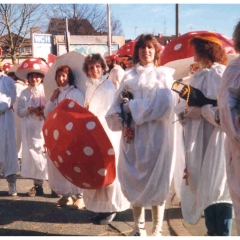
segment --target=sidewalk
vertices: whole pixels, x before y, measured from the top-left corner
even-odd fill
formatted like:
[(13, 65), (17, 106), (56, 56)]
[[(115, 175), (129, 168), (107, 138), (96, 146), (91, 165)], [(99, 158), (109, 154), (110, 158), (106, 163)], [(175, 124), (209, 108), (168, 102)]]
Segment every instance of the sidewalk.
[[(111, 224), (107, 225), (95, 225), (89, 222), (89, 217), (93, 216), (95, 213), (85, 210), (71, 210), (67, 207), (61, 208), (54, 207), (54, 203), (59, 199), (50, 197), (51, 190), (46, 180), (44, 183), (44, 197), (27, 197), (25, 193), (32, 187), (33, 181), (28, 179), (18, 179), (17, 183), (18, 197), (12, 197), (7, 195), (8, 189), (7, 181), (0, 177), (0, 236), (80, 236), (126, 236), (131, 232), (134, 225), (131, 208), (125, 211), (117, 214), (117, 216)], [(195, 225), (191, 225), (182, 220), (181, 210), (178, 204), (179, 200), (175, 197), (173, 198), (174, 192), (172, 188), (167, 198), (163, 226), (163, 236), (204, 236), (206, 233), (204, 218), (201, 219), (199, 223)], [(146, 208), (145, 214), (146, 216), (146, 227), (148, 235), (150, 235), (152, 225), (151, 212), (151, 208)], [(236, 237), (236, 227), (234, 221), (232, 235)]]

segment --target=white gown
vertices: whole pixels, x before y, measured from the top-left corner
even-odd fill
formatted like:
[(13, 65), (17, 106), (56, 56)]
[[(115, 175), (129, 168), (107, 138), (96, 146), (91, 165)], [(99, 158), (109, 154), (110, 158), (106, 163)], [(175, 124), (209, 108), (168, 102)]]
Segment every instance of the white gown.
[(134, 99), (129, 102), (129, 106), (133, 120), (132, 126), (135, 132), (134, 140), (127, 144), (125, 139), (122, 135), (120, 146), (120, 154), (118, 170), (122, 191), (132, 205), (141, 207), (163, 205), (169, 190), (173, 174), (174, 166), (172, 159), (173, 153), (173, 116), (174, 98), (170, 89), (173, 82), (173, 76), (174, 70), (166, 67), (155, 67), (152, 63), (144, 67), (138, 64), (127, 72), (115, 96), (113, 104), (107, 114), (106, 118), (109, 128), (115, 131), (122, 131), (121, 120), (117, 117), (116, 112), (120, 113), (120, 95), (125, 88), (132, 92)]
[(17, 154), (16, 131), (13, 110), (11, 109), (16, 99), (16, 89), (14, 81), (9, 77), (2, 75), (0, 78), (0, 174), (2, 174), (6, 177), (12, 174), (16, 174), (19, 170), (18, 158)]
[(240, 56), (236, 59), (231, 61), (223, 74), (219, 92), (218, 102), (220, 115), (220, 122), (222, 129), (226, 134), (225, 150), (226, 152), (226, 167), (229, 189), (233, 203), (237, 228), (238, 235), (240, 235), (240, 170), (240, 125), (239, 121), (240, 109)]
[[(121, 134), (120, 133), (113, 132), (108, 128), (107, 123), (105, 119), (105, 115), (108, 110), (112, 104), (115, 92), (114, 85), (108, 80), (103, 77), (99, 79), (91, 80), (87, 83), (87, 88), (85, 98), (85, 104), (89, 102), (89, 107), (89, 111), (98, 117), (98, 118), (109, 138), (114, 148), (116, 159), (116, 168), (118, 168), (119, 147)], [(123, 211), (130, 208), (130, 204), (127, 200), (122, 193), (120, 183), (117, 176), (113, 183), (108, 186), (95, 190), (83, 189), (83, 198), (87, 209), (94, 212), (118, 212)], [(95, 91), (96, 87), (98, 89)]]
[[(53, 190), (58, 194), (68, 197), (72, 195), (76, 195), (82, 193), (81, 189), (70, 182), (64, 177), (62, 175), (56, 167), (48, 157), (48, 174), (49, 184), (52, 190)], [(80, 105), (83, 106), (84, 102), (84, 96), (80, 90), (71, 86), (68, 85), (64, 87), (60, 87), (60, 92), (54, 102), (48, 101), (44, 110), (45, 117), (47, 117), (50, 112), (54, 110), (59, 103), (65, 99), (71, 99), (75, 101)]]
[[(192, 224), (196, 224), (199, 220), (204, 210), (210, 205), (218, 203), (232, 203), (227, 183), (225, 156), (224, 146), (225, 134), (215, 121), (215, 113), (218, 108), (209, 104), (202, 107), (188, 108), (191, 113), (192, 117), (185, 118), (184, 131), (184, 138), (187, 170), (189, 175), (188, 180), (188, 185), (186, 185), (186, 180), (182, 180), (181, 195), (181, 206), (184, 220)], [(214, 63), (210, 69), (206, 69), (200, 70), (193, 75), (190, 82), (190, 85), (202, 91), (205, 96), (211, 99), (217, 99), (219, 86), (221, 81), (221, 77), (226, 67), (218, 63)], [(183, 112), (186, 107), (186, 101), (182, 100), (175, 108), (176, 113), (179, 114)]]
[(22, 147), (21, 175), (22, 176), (28, 178), (43, 180), (48, 180), (47, 161), (46, 155), (44, 152), (44, 139), (42, 129), (44, 123), (44, 119), (37, 116), (28, 112), (28, 107), (32, 107), (45, 106), (45, 97), (43, 85), (41, 84), (35, 87), (30, 86), (22, 91), (19, 97), (17, 115), (21, 118), (21, 125)]

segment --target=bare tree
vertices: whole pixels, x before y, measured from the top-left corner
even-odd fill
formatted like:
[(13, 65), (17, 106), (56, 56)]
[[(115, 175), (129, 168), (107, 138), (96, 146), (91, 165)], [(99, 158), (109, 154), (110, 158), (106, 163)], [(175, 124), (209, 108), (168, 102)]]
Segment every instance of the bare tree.
[(11, 57), (13, 65), (16, 63), (17, 55), (19, 48), (23, 46), (25, 42), (26, 42), (30, 32), (30, 28), (37, 26), (41, 28), (41, 23), (46, 26), (46, 23), (42, 22), (45, 21), (43, 17), (46, 12), (46, 5), (36, 4), (0, 4), (0, 31), (1, 35), (0, 40), (1, 46), (3, 50), (3, 55)]
[[(75, 27), (76, 31), (72, 28), (72, 32), (69, 32), (73, 35), (95, 35), (100, 32), (105, 33), (107, 32), (106, 6), (105, 4), (104, 4), (52, 4), (52, 10), (49, 16), (51, 18), (66, 18), (70, 19), (75, 20)], [(122, 28), (121, 26), (121, 22), (112, 15), (111, 18), (111, 23), (112, 35), (119, 35), (123, 34)], [(56, 32), (59, 27), (55, 21), (55, 26)], [(60, 26), (62, 24), (59, 22)], [(78, 30), (81, 29), (81, 31)]]

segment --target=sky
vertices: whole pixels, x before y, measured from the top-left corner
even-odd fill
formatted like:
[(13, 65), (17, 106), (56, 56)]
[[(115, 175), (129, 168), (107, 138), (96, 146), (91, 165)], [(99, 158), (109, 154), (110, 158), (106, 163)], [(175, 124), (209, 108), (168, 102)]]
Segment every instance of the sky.
[[(134, 39), (139, 35), (143, 33), (153, 33), (156, 35), (160, 33), (165, 36), (176, 35), (176, 4), (115, 4), (111, 3), (110, 8), (111, 14), (121, 21), (123, 32), (124, 30), (125, 39)], [(178, 5), (179, 19), (179, 33), (183, 34), (191, 31), (204, 30), (212, 31), (220, 33), (232, 38), (232, 34), (235, 26), (240, 19), (240, 4), (195, 4), (181, 3)]]
[[(134, 39), (139, 35), (143, 33), (153, 33), (156, 35), (160, 33), (165, 36), (175, 35), (176, 31), (176, 1), (172, 0), (147, 0), (140, 0), (136, 1), (130, 0), (110, 0), (106, 1), (98, 0), (77, 0), (72, 0), (68, 3), (89, 4), (110, 4), (110, 12), (116, 19), (120, 20), (125, 38), (126, 39)], [(182, 34), (192, 31), (205, 30), (217, 32), (225, 35), (230, 38), (232, 38), (232, 34), (235, 26), (240, 19), (240, 4), (239, 0), (220, 1), (206, 0), (195, 0), (196, 4), (192, 4), (193, 1), (189, 2), (189, 1), (178, 0), (177, 2), (179, 7), (179, 33)], [(19, 1), (13, 1), (9, 0), (5, 3), (39, 3), (36, 1), (31, 0)], [(41, 3), (67, 3), (66, 1), (58, 0), (41, 0)]]

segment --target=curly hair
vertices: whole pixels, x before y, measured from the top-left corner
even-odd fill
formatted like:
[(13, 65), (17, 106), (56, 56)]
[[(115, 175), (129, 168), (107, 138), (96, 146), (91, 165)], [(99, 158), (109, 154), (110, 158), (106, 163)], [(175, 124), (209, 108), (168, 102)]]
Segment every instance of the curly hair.
[(154, 64), (155, 66), (159, 66), (160, 64), (160, 50), (159, 48), (157, 39), (151, 34), (141, 34), (137, 42), (136, 43), (134, 48), (133, 59), (134, 64), (138, 64), (136, 63), (140, 62), (139, 55), (139, 49), (145, 47), (147, 43), (148, 42), (152, 43), (155, 49)]
[(88, 76), (86, 77), (90, 77), (88, 73), (88, 66), (89, 64), (98, 62), (100, 63), (102, 68), (104, 72), (107, 71), (108, 71), (108, 67), (105, 60), (101, 55), (101, 54), (96, 53), (98, 54), (90, 54), (87, 56), (86, 57), (83, 64), (83, 69), (82, 67), (83, 72)]
[(194, 47), (195, 51), (200, 58), (202, 58), (207, 68), (210, 68), (214, 62), (217, 62), (221, 64), (226, 65), (228, 64), (228, 61), (227, 56), (224, 49), (219, 44), (212, 42), (196, 38), (194, 38), (190, 41), (190, 45), (191, 45)]
[(66, 65), (61, 65), (63, 66), (59, 66), (56, 71), (55, 76), (55, 81), (57, 81), (57, 76), (59, 72), (65, 72), (63, 73), (67, 74), (68, 78), (68, 83), (70, 86), (73, 85), (75, 86), (74, 79), (75, 81), (74, 76), (74, 75), (70, 67)]
[(240, 20), (237, 25), (236, 25), (233, 33), (234, 47), (235, 51), (239, 53), (240, 53)]

